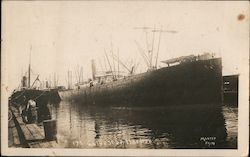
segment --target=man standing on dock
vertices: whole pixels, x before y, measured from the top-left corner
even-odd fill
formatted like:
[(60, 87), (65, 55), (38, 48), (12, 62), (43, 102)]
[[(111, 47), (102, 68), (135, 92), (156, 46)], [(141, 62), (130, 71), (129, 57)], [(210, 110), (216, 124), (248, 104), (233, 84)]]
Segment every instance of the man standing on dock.
[(34, 100), (30, 99), (27, 104), (26, 111), (27, 113), (27, 117), (28, 123), (37, 123), (37, 111), (36, 102)]

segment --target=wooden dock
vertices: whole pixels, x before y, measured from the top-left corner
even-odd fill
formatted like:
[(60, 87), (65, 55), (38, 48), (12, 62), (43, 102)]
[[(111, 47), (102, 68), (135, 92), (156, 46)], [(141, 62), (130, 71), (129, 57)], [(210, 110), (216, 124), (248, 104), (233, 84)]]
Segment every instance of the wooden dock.
[(22, 147), (21, 144), (19, 136), (17, 130), (15, 126), (15, 124), (12, 118), (8, 123), (8, 131), (9, 129), (8, 134), (8, 146), (11, 147)]
[(12, 113), (12, 118), (9, 122), (9, 128), (8, 126), (9, 132), (9, 147), (19, 147), (38, 148), (57, 148), (59, 147), (57, 142), (56, 141), (56, 140), (51, 141), (45, 139), (45, 135), (42, 123), (40, 124), (42, 125), (32, 124), (28, 124), (24, 123), (20, 114), (16, 108), (12, 106), (10, 106), (10, 109)]

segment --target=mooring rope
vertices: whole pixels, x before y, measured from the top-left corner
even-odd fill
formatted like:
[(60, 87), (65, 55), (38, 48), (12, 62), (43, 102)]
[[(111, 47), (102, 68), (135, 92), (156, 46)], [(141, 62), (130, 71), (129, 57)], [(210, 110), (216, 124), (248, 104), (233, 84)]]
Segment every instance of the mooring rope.
[(40, 97), (46, 92), (48, 91), (43, 91), (40, 95), (33, 99), (34, 101), (38, 99)]
[(23, 95), (25, 93), (25, 89), (21, 94), (15, 97), (14, 99), (16, 99)]
[(20, 105), (20, 103), (17, 103), (13, 101), (10, 102), (16, 105)]
[[(42, 96), (46, 91), (43, 91), (40, 95), (34, 98), (33, 100), (35, 100)], [(25, 93), (25, 91), (24, 91), (19, 95), (14, 98), (15, 99), (17, 99)]]

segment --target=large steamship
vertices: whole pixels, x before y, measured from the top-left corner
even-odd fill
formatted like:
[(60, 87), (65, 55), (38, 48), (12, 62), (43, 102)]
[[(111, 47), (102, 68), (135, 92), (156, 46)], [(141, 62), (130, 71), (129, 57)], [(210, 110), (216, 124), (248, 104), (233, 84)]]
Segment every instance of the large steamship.
[[(61, 100), (72, 101), (88, 104), (104, 105), (127, 106), (156, 106), (160, 105), (162, 106), (177, 105), (200, 104), (220, 104), (222, 101), (222, 69), (221, 58), (217, 58), (212, 54), (207, 53), (195, 56), (193, 55), (180, 57), (163, 61), (162, 61), (166, 66), (162, 68), (155, 68), (151, 69), (146, 72), (117, 78), (107, 82), (108, 75), (96, 77), (94, 73), (93, 80), (85, 84), (74, 89), (61, 90), (59, 93)], [(92, 71), (96, 71), (95, 70), (92, 65)]]

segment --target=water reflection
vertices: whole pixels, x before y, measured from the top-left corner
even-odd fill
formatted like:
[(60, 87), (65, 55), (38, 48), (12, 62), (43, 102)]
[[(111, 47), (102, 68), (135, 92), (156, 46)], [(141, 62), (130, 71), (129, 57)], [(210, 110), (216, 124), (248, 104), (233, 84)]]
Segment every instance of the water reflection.
[(60, 104), (51, 104), (50, 106), (52, 114), (52, 118), (57, 119), (58, 133), (58, 141), (61, 147), (68, 148), (166, 148), (232, 148), (236, 147), (228, 137), (226, 124), (223, 114), (226, 108), (216, 107), (212, 105), (195, 105), (191, 107), (166, 107), (145, 108), (132, 107), (128, 108), (120, 107), (108, 107), (88, 106), (81, 104), (71, 103), (62, 101)]

